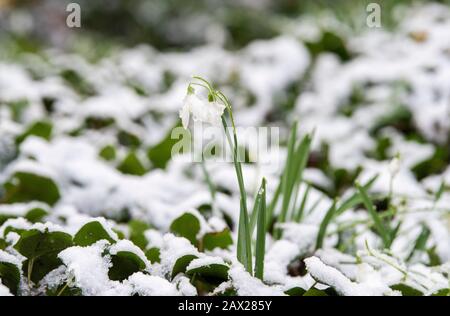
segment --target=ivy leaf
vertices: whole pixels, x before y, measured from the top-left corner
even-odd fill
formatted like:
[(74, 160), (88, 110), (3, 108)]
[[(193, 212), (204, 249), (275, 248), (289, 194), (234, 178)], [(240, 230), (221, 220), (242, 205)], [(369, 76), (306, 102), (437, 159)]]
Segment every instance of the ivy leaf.
[(436, 266), (441, 265), (441, 260), (439, 256), (436, 252), (436, 246), (432, 246), (434, 247), (428, 249), (427, 252), (429, 259), (429, 266)]
[(303, 296), (328, 296), (328, 295), (324, 290), (320, 290), (313, 287), (312, 287), (303, 294)]
[(14, 264), (9, 262), (1, 262), (0, 260), (0, 279), (3, 284), (4, 285), (9, 288), (10, 292), (15, 295), (17, 295), (19, 285), (20, 281), (20, 271), (18, 267)]
[[(43, 217), (47, 215), (47, 211), (42, 208), (38, 207), (31, 209), (22, 217), (33, 223), (35, 223), (41, 221)], [(7, 221), (8, 219), (15, 218), (19, 217), (19, 215), (5, 214), (0, 214), (0, 225)]]
[(433, 296), (450, 296), (450, 288), (443, 288), (445, 289), (441, 289), (437, 291), (430, 295)]
[(52, 179), (36, 174), (25, 172), (16, 172), (9, 181), (4, 184), (5, 193), (2, 202), (5, 203), (11, 203), (35, 201), (41, 201), (53, 206), (60, 198), (59, 189)]
[(118, 251), (116, 255), (111, 255), (111, 259), (112, 265), (108, 273), (110, 280), (122, 281), (126, 279), (134, 273), (145, 269), (146, 265), (144, 261), (136, 254), (132, 252), (128, 251)]
[(119, 144), (125, 146), (125, 147), (134, 148), (134, 149), (140, 146), (141, 145), (141, 141), (138, 136), (134, 134), (124, 130), (122, 130), (118, 132), (117, 137)]
[(53, 127), (51, 123), (50, 122), (42, 121), (38, 121), (34, 123), (22, 134), (20, 135), (16, 138), (16, 144), (19, 144), (23, 142), (28, 136), (32, 135), (43, 138), (44, 139), (49, 140), (52, 132)]
[(142, 163), (138, 157), (135, 152), (129, 152), (127, 156), (125, 158), (117, 168), (120, 171), (125, 174), (128, 174), (137, 176), (141, 176), (145, 174), (146, 170)]
[(220, 283), (224, 281), (228, 280), (228, 272), (229, 268), (227, 265), (214, 263), (216, 264), (210, 264), (187, 270), (186, 274), (190, 276), (197, 275), (207, 280), (212, 283)]
[[(149, 159), (152, 163), (155, 168), (159, 168), (164, 169), (170, 160), (172, 156), (172, 149), (175, 144), (180, 140), (178, 139), (172, 139), (172, 131), (170, 131), (160, 143), (151, 148), (147, 151), (147, 155)], [(181, 121), (178, 121), (174, 128), (181, 126)]]
[(151, 263), (155, 263), (155, 262), (159, 263), (160, 261), (160, 249), (156, 247), (153, 247), (146, 250), (145, 254), (147, 258)]
[(342, 61), (350, 60), (351, 56), (350, 52), (346, 48), (345, 42), (338, 34), (328, 31), (324, 31), (320, 39), (314, 42), (307, 42), (306, 45), (312, 55), (316, 56), (324, 52), (331, 52), (339, 56)]
[(145, 249), (148, 243), (148, 241), (143, 233), (151, 227), (146, 223), (142, 221), (133, 219), (135, 220), (131, 220), (128, 224), (130, 231), (130, 240), (136, 245), (142, 249)]
[(391, 289), (396, 290), (401, 292), (403, 296), (423, 296), (423, 293), (420, 291), (409, 286), (405, 284), (400, 283), (392, 286), (391, 285)]
[(187, 267), (190, 263), (193, 260), (197, 258), (197, 256), (193, 255), (186, 255), (177, 259), (172, 270), (171, 278), (173, 279), (178, 273), (183, 273), (185, 272)]
[(291, 296), (304, 296), (304, 295), (306, 292), (307, 291), (302, 288), (298, 287), (294, 287), (284, 292), (286, 295)]
[(8, 245), (6, 241), (4, 239), (0, 238), (0, 250), (2, 250), (6, 249)]
[(190, 241), (193, 245), (197, 245), (197, 237), (196, 237), (200, 230), (200, 222), (198, 218), (194, 215), (190, 213), (185, 213), (173, 221), (170, 227), (170, 231), (176, 235), (182, 237), (184, 237)]
[(102, 158), (107, 161), (110, 161), (115, 160), (116, 156), (116, 148), (111, 145), (107, 145), (100, 150), (99, 155)]
[(86, 224), (78, 231), (74, 237), (74, 243), (79, 246), (90, 246), (98, 241), (103, 239), (107, 240), (111, 243), (115, 243), (115, 239), (111, 236), (99, 221), (93, 221)]
[(216, 248), (226, 249), (233, 244), (233, 242), (230, 231), (228, 228), (227, 228), (220, 232), (214, 232), (206, 233), (203, 237), (203, 242), (202, 240), (203, 248), (206, 250), (212, 250)]
[(19, 240), (14, 247), (17, 251), (27, 258), (23, 265), (23, 270), (30, 280), (37, 283), (49, 272), (61, 265), (61, 261), (57, 256), (59, 252), (73, 245), (72, 238), (69, 234), (62, 232), (49, 232), (47, 229), (44, 233), (36, 229), (23, 231)]
[(45, 210), (41, 208), (34, 208), (30, 210), (29, 210), (25, 216), (25, 218), (29, 221), (33, 223), (40, 222), (44, 216), (48, 215), (48, 212)]

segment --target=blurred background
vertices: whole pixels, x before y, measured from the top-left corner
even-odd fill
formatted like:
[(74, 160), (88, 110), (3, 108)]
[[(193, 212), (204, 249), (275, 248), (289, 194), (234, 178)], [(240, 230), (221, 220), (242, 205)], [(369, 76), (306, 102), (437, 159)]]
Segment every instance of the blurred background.
[[(228, 49), (239, 49), (253, 40), (272, 38), (280, 34), (288, 23), (307, 15), (312, 18), (322, 16), (331, 15), (341, 21), (346, 27), (356, 32), (366, 27), (366, 8), (369, 3), (381, 3), (383, 28), (394, 28), (396, 20), (402, 16), (402, 8), (422, 2), (428, 3), (433, 1), (394, 0), (316, 0), (312, 1), (286, 0), (147, 0), (80, 0), (76, 1), (60, 0), (0, 0), (0, 40), (1, 54), (13, 56), (19, 52), (35, 52), (46, 47), (52, 47), (72, 52), (81, 52), (92, 57), (99, 57), (118, 47), (128, 47), (143, 43), (147, 43), (159, 50), (181, 50), (208, 43), (216, 43)], [(70, 29), (66, 25), (66, 6), (72, 2), (79, 3), (82, 11), (82, 27)], [(449, 4), (448, 0), (435, 1)]]
[[(8, 122), (14, 145), (4, 160), (6, 165), (17, 157), (19, 145), (28, 134), (42, 134), (50, 138), (58, 135), (83, 136), (96, 146), (103, 157), (104, 150), (113, 148), (119, 153), (110, 164), (125, 173), (141, 175), (166, 165), (169, 161), (171, 144), (166, 135), (176, 125), (187, 82), (192, 74), (202, 74), (231, 97), (238, 124), (245, 126), (280, 126), (284, 142), (294, 119), (302, 118), (302, 133), (318, 128), (309, 166), (321, 170), (325, 176), (319, 186), (332, 196), (344, 191), (365, 168), (381, 168), (400, 151), (410, 158), (408, 167), (418, 182), (446, 171), (450, 161), (449, 88), (449, 0), (426, 1), (414, 0), (318, 0), (312, 1), (276, 0), (78, 0), (81, 10), (81, 28), (71, 28), (66, 25), (68, 0), (0, 0), (0, 120)], [(380, 4), (382, 28), (370, 28), (367, 24), (369, 3)], [(53, 134), (34, 130), (36, 122), (45, 122)]]

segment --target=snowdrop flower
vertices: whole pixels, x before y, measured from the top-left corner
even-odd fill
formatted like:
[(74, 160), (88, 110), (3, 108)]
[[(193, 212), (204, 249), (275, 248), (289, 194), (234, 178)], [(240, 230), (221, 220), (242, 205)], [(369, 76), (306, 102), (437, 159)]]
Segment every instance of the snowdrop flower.
[(400, 169), (400, 163), (401, 163), (399, 155), (396, 155), (391, 161), (389, 165), (389, 172), (391, 176), (392, 177), (396, 176)]
[(179, 115), (182, 121), (182, 125), (187, 130), (191, 113), (194, 121), (198, 121), (208, 123), (215, 126), (219, 126), (221, 123), (221, 117), (223, 114), (226, 106), (215, 101), (211, 102), (207, 100), (201, 98), (194, 93), (194, 89), (192, 87), (188, 87), (188, 92), (184, 100), (182, 109), (180, 110)]

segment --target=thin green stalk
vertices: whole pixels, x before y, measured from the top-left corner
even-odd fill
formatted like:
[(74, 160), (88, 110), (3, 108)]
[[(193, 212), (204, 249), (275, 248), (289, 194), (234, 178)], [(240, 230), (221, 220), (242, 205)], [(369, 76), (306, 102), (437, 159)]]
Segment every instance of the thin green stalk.
[(214, 204), (216, 192), (215, 188), (212, 182), (208, 172), (205, 165), (205, 161), (202, 153), (202, 160), (201, 165), (203, 173), (209, 189), (211, 196), (212, 204)]
[(250, 224), (250, 232), (252, 236), (253, 234), (255, 226), (256, 227), (258, 216), (258, 211), (260, 206), (261, 200), (261, 190), (259, 190), (255, 198), (254, 204), (251, 215)]
[[(361, 197), (358, 191), (356, 191), (356, 192), (343, 202), (341, 204), (336, 211), (336, 216), (340, 215), (347, 210), (363, 202)], [(378, 175), (374, 175), (365, 185), (364, 183), (363, 187), (366, 191), (367, 190), (372, 186), (376, 179), (377, 179)]]
[(435, 197), (433, 203), (433, 208), (437, 207), (436, 206), (436, 205), (441, 198), (443, 193), (444, 193), (446, 186), (446, 184), (444, 180), (443, 179), (435, 195)]
[(257, 235), (256, 242), (255, 265), (255, 277), (259, 278), (259, 279), (263, 280), (264, 272), (265, 243), (266, 231), (266, 218), (265, 220), (266, 212), (266, 181), (263, 177), (261, 188), (260, 190), (261, 194), (260, 205), (259, 203), (258, 214)]
[(244, 266), (248, 272), (252, 273), (252, 252), (251, 237), (249, 217), (247, 207), (247, 199), (241, 164), (238, 158), (238, 141), (236, 128), (231, 107), (231, 104), (227, 98), (222, 92), (215, 90), (209, 82), (201, 77), (197, 76), (192, 77), (202, 82), (209, 91), (208, 98), (215, 102), (218, 98), (225, 106), (230, 118), (233, 134), (233, 140), (232, 140), (228, 130), (227, 123), (223, 115), (221, 117), (227, 140), (233, 153), (233, 160), (236, 174), (239, 186), (240, 196), (240, 211), (238, 232), (237, 253), (237, 258)]
[(407, 261), (411, 260), (416, 250), (424, 250), (429, 237), (430, 237), (431, 233), (429, 229), (428, 228), (424, 226), (422, 229), (421, 233), (420, 233), (415, 242), (414, 246), (411, 251), (409, 255), (406, 260)]
[(317, 207), (319, 205), (323, 198), (321, 197), (320, 196), (309, 210), (308, 209), (307, 215), (312, 214)]
[[(283, 173), (282, 182), (282, 197), (283, 195), (282, 203), (282, 207), (281, 212), (278, 218), (277, 222), (281, 223), (285, 221), (290, 199), (289, 193), (289, 185), (291, 181), (291, 177), (293, 176), (293, 170), (292, 162), (295, 149), (297, 130), (297, 122), (295, 122), (291, 130), (291, 131), (288, 143), (288, 150), (286, 160), (285, 168)], [(279, 229), (275, 229), (275, 238), (279, 238), (280, 233)]]
[(361, 186), (357, 183), (356, 182), (356, 186), (360, 194), (364, 204), (374, 222), (376, 230), (382, 239), (384, 244), (385, 248), (389, 248), (390, 241), (389, 234), (389, 229), (386, 228), (382, 221), (382, 220), (379, 215), (376, 211), (367, 193), (366, 189)]
[(271, 202), (268, 208), (267, 207), (266, 226), (266, 227), (268, 231), (269, 227), (271, 224), (274, 211), (279, 199), (281, 191), (281, 187), (282, 181), (280, 181), (277, 187)]
[[(233, 122), (234, 145), (228, 131), (226, 122), (224, 117), (221, 118), (230, 147), (233, 152), (233, 159), (240, 192), (240, 216), (238, 232), (237, 253), (239, 261), (243, 264), (247, 271), (251, 273), (252, 269), (252, 261), (251, 238), (249, 218), (247, 209), (246, 196), (241, 164), (238, 159), (237, 152), (238, 147), (236, 130)], [(228, 103), (227, 107), (231, 118), (231, 108)]]
[[(286, 222), (289, 211), (289, 207), (296, 204), (292, 202), (292, 194), (295, 187), (299, 185), (302, 179), (303, 171), (306, 166), (309, 155), (309, 149), (313, 135), (306, 134), (296, 148), (296, 140), (297, 124), (294, 124), (289, 141), (288, 148), (288, 156), (287, 156), (285, 169), (283, 175), (282, 196), (283, 194), (282, 208), (279, 216), (277, 220), (278, 223)], [(278, 229), (274, 233), (275, 238), (280, 238), (281, 231)]]
[(293, 190), (294, 194), (293, 198), (290, 203), (289, 210), (291, 210), (289, 213), (288, 211), (287, 218), (289, 218), (292, 222), (295, 216), (295, 211), (297, 208), (298, 194), (299, 196), (300, 181), (297, 181), (294, 186)]
[(387, 264), (399, 271), (406, 277), (408, 276), (408, 271), (406, 270), (395, 262), (389, 257), (388, 256), (371, 249), (369, 245), (367, 240), (365, 240), (365, 245), (367, 252), (370, 256), (374, 257)]
[(294, 216), (293, 220), (296, 222), (300, 222), (303, 216), (304, 211), (309, 194), (311, 187), (310, 183), (309, 185), (308, 183), (304, 194), (299, 208), (294, 215)]
[(64, 286), (57, 294), (57, 296), (61, 296), (64, 291), (68, 288), (69, 284), (69, 279)]
[[(373, 227), (374, 223), (372, 218), (368, 219), (360, 220), (355, 220), (355, 221), (343, 224), (336, 229), (336, 230), (329, 233), (326, 235), (330, 235), (342, 232), (355, 227), (358, 225), (366, 224), (369, 227)], [(390, 210), (391, 211), (388, 210), (379, 215), (382, 219), (391, 217), (394, 213), (394, 211)]]
[(326, 235), (326, 231), (329, 224), (333, 218), (335, 214), (336, 208), (336, 200), (334, 200), (323, 219), (320, 225), (319, 230), (316, 241), (316, 247), (314, 248), (318, 249), (322, 248), (324, 239)]
[(30, 258), (32, 259), (29, 259), (28, 264), (27, 279), (28, 277), (28, 284), (30, 288), (32, 287), (32, 283), (31, 278), (34, 262), (34, 258)]

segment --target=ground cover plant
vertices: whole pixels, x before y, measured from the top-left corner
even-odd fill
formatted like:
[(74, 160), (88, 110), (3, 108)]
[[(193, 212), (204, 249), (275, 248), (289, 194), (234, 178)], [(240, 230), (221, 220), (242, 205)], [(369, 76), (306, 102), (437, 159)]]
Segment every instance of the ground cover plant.
[[(352, 29), (336, 16), (306, 13), (297, 18), (277, 15), (267, 20), (264, 37), (225, 17), (211, 41), (183, 43), (155, 28), (155, 48), (148, 45), (114, 49), (104, 56), (88, 56), (49, 49), (22, 47), (19, 36), (7, 36), (0, 62), (0, 295), (96, 296), (101, 295), (193, 295), (384, 296), (450, 296), (450, 7), (436, 3), (399, 7), (393, 28)], [(180, 135), (200, 136), (193, 131), (196, 124), (218, 127), (231, 158), (224, 161), (202, 153), (194, 162), (189, 152), (173, 157)], [(242, 132), (245, 127), (277, 128), (280, 141), (262, 152), (253, 152), (254, 136)], [(230, 30), (228, 41), (216, 42), (221, 30)], [(173, 44), (179, 50), (165, 50)]]

